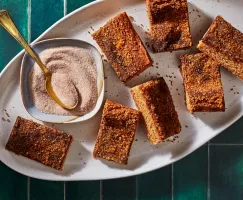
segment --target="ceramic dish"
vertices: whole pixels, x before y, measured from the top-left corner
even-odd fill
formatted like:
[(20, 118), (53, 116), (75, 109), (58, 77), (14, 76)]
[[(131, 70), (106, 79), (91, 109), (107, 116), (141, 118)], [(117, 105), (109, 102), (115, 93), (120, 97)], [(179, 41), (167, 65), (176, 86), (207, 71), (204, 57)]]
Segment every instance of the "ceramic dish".
[(96, 67), (97, 73), (97, 81), (98, 99), (95, 108), (90, 112), (82, 116), (65, 116), (50, 114), (43, 113), (38, 110), (33, 104), (29, 89), (27, 76), (30, 70), (34, 65), (33, 59), (26, 52), (23, 58), (21, 68), (20, 74), (21, 74), (20, 80), (20, 84), (21, 92), (23, 103), (26, 109), (30, 115), (38, 120), (46, 122), (57, 123), (72, 123), (81, 122), (89, 119), (93, 117), (99, 110), (102, 104), (104, 97), (104, 82), (103, 63), (100, 54), (96, 48), (88, 43), (80, 40), (75, 39), (59, 38), (52, 39), (46, 40), (33, 44), (32, 47), (38, 55), (43, 51), (49, 48), (59, 47), (64, 46), (70, 46), (87, 49), (91, 52), (95, 60)]
[[(9, 114), (11, 123), (0, 120), (0, 157), (1, 161), (13, 169), (23, 174), (40, 179), (67, 181), (72, 180), (87, 180), (106, 179), (124, 177), (143, 173), (154, 170), (172, 163), (184, 157), (198, 148), (207, 142), (229, 126), (242, 116), (243, 112), (243, 84), (240, 80), (224, 69), (221, 70), (226, 106), (226, 112), (222, 113), (203, 113), (192, 115), (187, 112), (184, 99), (184, 91), (182, 83), (182, 79), (178, 68), (179, 62), (179, 56), (183, 53), (196, 51), (195, 47), (206, 31), (216, 15), (221, 15), (234, 26), (243, 31), (242, 15), (243, 1), (239, 0), (222, 0), (218, 1), (214, 0), (189, 0), (190, 22), (194, 45), (192, 49), (168, 53), (153, 54), (149, 51), (157, 67), (152, 67), (147, 70), (138, 77), (130, 81), (126, 87), (121, 83), (107, 62), (104, 67), (105, 71), (105, 97), (131, 107), (135, 107), (129, 92), (129, 87), (150, 79), (152, 77), (163, 76), (169, 85), (179, 116), (182, 127), (182, 131), (175, 143), (165, 142), (155, 146), (150, 145), (143, 127), (139, 127), (136, 134), (136, 139), (133, 144), (127, 166), (123, 166), (109, 162), (93, 159), (92, 154), (101, 116), (101, 109), (96, 116), (91, 119), (81, 123), (69, 124), (60, 124), (55, 127), (70, 133), (74, 136), (75, 140), (68, 155), (62, 172), (58, 172), (28, 159), (13, 154), (5, 150), (4, 148), (14, 122), (18, 115), (27, 118), (33, 119), (26, 111), (22, 103), (19, 85), (19, 74), (23, 52), (17, 55), (8, 65), (3, 71), (0, 76), (0, 87), (1, 95), (0, 104), (1, 116), (6, 117), (4, 110), (5, 108)], [(134, 18), (133, 23), (136, 30), (144, 42), (146, 41), (146, 33), (148, 26), (148, 20), (144, 0), (115, 0), (105, 0), (94, 2), (77, 10), (64, 18), (54, 25), (39, 37), (34, 43), (44, 39), (61, 37), (77, 39), (87, 41), (97, 47), (90, 34), (95, 30), (102, 26), (111, 18), (124, 11)]]

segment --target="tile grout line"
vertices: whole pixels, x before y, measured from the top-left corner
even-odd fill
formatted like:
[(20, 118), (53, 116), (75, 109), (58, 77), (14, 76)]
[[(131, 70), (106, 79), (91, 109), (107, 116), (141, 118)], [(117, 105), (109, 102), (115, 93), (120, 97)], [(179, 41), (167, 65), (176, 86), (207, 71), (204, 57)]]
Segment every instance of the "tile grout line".
[(64, 196), (64, 200), (66, 200), (66, 182), (64, 180), (63, 184), (64, 194), (63, 192)]
[(63, 0), (64, 6), (64, 17), (67, 13), (67, 0)]
[(103, 198), (103, 182), (104, 181), (100, 180), (100, 200), (104, 199)]
[(138, 200), (138, 191), (139, 193), (138, 188), (138, 179), (137, 181), (138, 177), (136, 175), (135, 177), (135, 200)]
[(208, 186), (207, 191), (207, 200), (210, 200), (210, 142), (208, 142), (208, 183), (207, 188)]
[(31, 43), (31, 0), (28, 0), (28, 6), (27, 10), (28, 16), (28, 43)]
[(171, 167), (171, 200), (174, 200), (174, 166), (172, 162)]
[(27, 180), (27, 200), (30, 200), (30, 177), (28, 177)]

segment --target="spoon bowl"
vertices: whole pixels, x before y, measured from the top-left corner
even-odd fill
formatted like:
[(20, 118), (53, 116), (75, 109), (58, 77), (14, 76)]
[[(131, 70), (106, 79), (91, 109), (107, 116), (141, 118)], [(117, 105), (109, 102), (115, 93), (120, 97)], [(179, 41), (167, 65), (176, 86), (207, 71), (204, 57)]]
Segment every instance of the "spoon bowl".
[[(66, 109), (71, 110), (75, 109), (77, 106), (79, 101), (78, 98), (77, 90), (76, 89), (72, 82), (65, 76), (62, 76), (62, 78), (54, 75), (58, 73), (53, 74), (51, 73), (47, 73), (49, 74), (45, 76), (45, 85), (46, 91), (51, 98), (54, 99), (56, 103), (57, 103), (61, 106)], [(60, 89), (64, 89), (62, 88), (66, 86), (68, 89), (68, 91), (74, 91), (73, 93), (69, 93), (69, 95), (65, 95), (63, 100), (63, 95), (57, 93), (60, 93)], [(53, 85), (53, 75), (58, 78), (59, 85), (58, 86)], [(66, 102), (69, 98), (72, 101), (71, 104)], [(58, 80), (54, 81), (57, 82), (57, 81)], [(63, 74), (58, 74), (61, 75)]]
[(39, 54), (45, 50), (51, 48), (67, 46), (82, 48), (89, 50), (94, 57), (97, 74), (97, 81), (98, 99), (95, 108), (90, 112), (82, 116), (66, 116), (51, 114), (43, 113), (38, 110), (35, 106), (32, 99), (29, 87), (28, 78), (27, 78), (30, 71), (34, 65), (34, 60), (30, 57), (28, 53), (25, 53), (22, 61), (20, 75), (20, 88), (23, 102), (24, 106), (29, 114), (33, 117), (41, 121), (53, 123), (70, 123), (81, 122), (89, 119), (93, 117), (99, 110), (102, 104), (104, 97), (104, 81), (103, 64), (101, 56), (98, 50), (92, 45), (84, 41), (79, 40), (75, 39), (63, 38), (53, 38), (55, 39), (50, 39), (38, 42), (32, 45), (31, 46), (38, 56)]
[[(79, 102), (79, 97), (78, 92), (75, 86), (71, 80), (71, 79), (68, 78), (66, 74), (55, 72), (57, 73), (52, 73), (51, 76), (47, 76), (46, 80), (45, 81), (45, 85), (47, 89), (46, 90), (47, 92), (51, 90), (55, 91), (55, 93), (53, 92), (60, 100), (59, 105), (63, 103), (65, 105), (61, 106), (64, 108), (68, 106), (67, 110), (71, 110), (75, 108), (76, 108)], [(48, 95), (51, 96), (51, 94)]]

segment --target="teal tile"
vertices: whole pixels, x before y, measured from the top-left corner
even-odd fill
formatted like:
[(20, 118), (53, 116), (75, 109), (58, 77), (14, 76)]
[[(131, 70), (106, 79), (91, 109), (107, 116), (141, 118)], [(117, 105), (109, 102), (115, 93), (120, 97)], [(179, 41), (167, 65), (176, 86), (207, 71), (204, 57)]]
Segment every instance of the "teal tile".
[(64, 16), (64, 5), (63, 0), (50, 0), (46, 1), (42, 0), (43, 1), (37, 0), (31, 0), (31, 39), (32, 41), (38, 37), (40, 35), (48, 28), (61, 18)]
[(172, 195), (171, 186), (171, 166), (171, 165), (152, 172), (137, 176), (137, 200), (171, 200), (171, 193)]
[[(10, 200), (27, 199), (27, 177), (15, 172), (9, 168), (5, 166), (1, 161), (0, 164), (0, 178), (3, 182), (4, 179), (4, 187), (0, 187), (0, 200)], [(4, 9), (8, 10), (14, 22), (23, 36), (27, 41), (28, 35), (28, 18), (27, 14), (28, 2), (27, 0), (0, 0), (0, 9)], [(0, 39), (1, 37), (0, 44), (0, 72), (4, 68), (7, 63), (22, 49), (20, 45), (2, 28), (0, 28)], [(22, 5), (21, 7), (18, 5)]]
[(211, 139), (211, 143), (220, 143), (237, 144), (243, 144), (243, 134), (242, 130), (243, 124), (243, 117), (236, 122), (230, 127), (221, 133), (216, 137), (212, 140)]
[(30, 200), (63, 200), (64, 198), (64, 182), (59, 182), (47, 181), (35, 179), (30, 179)]
[[(4, 9), (8, 10), (14, 22), (23, 36), (24, 36), (26, 40), (28, 37), (28, 19), (27, 12), (28, 4), (28, 0), (1, 0), (0, 3), (0, 10)], [(0, 30), (0, 71), (4, 68), (9, 61), (23, 48), (1, 27)]]
[(209, 146), (206, 145), (202, 146), (202, 147), (183, 159), (179, 161), (174, 164), (174, 200), (185, 200), (192, 199), (201, 200), (205, 200), (207, 199), (208, 177), (208, 147)]
[(113, 180), (109, 180), (103, 181), (103, 191), (102, 196), (103, 194), (103, 200), (135, 200), (136, 198), (136, 177), (128, 177), (130, 178), (117, 179)]
[(227, 145), (227, 146), (216, 146), (211, 145), (210, 148), (210, 179), (211, 177), (210, 184), (210, 200), (243, 200), (243, 146), (235, 146), (237, 145), (231, 146)]
[(83, 182), (66, 182), (66, 200), (96, 200), (100, 199), (100, 181), (92, 181), (88, 182), (87, 181)]
[(67, 3), (67, 13), (69, 13), (76, 9), (78, 9), (78, 8), (91, 2), (95, 0), (68, 0)]
[(0, 188), (0, 199), (3, 200), (12, 200), (27, 199), (27, 177), (15, 172), (6, 166), (0, 161), (0, 176), (1, 184), (2, 184)]

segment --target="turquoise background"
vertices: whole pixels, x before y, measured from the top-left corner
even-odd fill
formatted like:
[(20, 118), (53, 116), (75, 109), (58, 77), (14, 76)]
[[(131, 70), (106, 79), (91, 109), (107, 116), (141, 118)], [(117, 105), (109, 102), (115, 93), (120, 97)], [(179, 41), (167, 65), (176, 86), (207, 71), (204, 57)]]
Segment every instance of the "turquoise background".
[[(180, 161), (174, 164), (158, 170), (143, 175), (122, 179), (102, 181), (80, 182), (51, 182), (33, 179), (19, 174), (8, 168), (4, 164), (0, 162), (0, 200), (52, 200), (56, 199), (67, 200), (94, 200), (98, 199), (111, 200), (189, 200), (243, 200), (243, 134), (242, 132), (243, 122), (242, 118), (239, 121), (210, 142)], [(89, 0), (68, 0), (64, 2), (63, 0), (0, 0), (0, 9), (8, 9), (17, 26), (28, 42), (32, 41), (51, 25), (65, 15), (64, 10), (68, 13), (92, 1)], [(22, 48), (0, 27), (0, 69), (2, 70), (5, 66)]]

